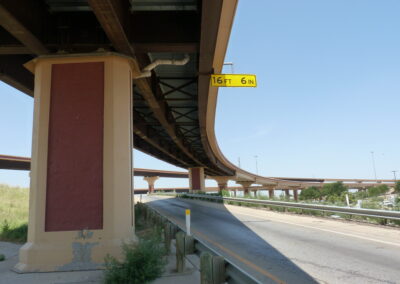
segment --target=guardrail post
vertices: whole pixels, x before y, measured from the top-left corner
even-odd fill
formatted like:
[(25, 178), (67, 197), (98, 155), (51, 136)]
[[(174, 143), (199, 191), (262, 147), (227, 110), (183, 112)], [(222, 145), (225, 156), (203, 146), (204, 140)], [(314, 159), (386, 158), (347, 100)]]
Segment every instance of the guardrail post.
[(177, 272), (183, 272), (185, 268), (185, 236), (183, 232), (178, 232), (176, 235), (176, 258)]
[(194, 252), (194, 248), (195, 248), (194, 244), (194, 240), (193, 236), (190, 236), (186, 235), (185, 238), (185, 255), (189, 254), (193, 254)]
[(212, 256), (211, 254), (207, 252), (202, 252), (200, 258), (200, 262), (201, 284), (213, 284), (212, 279)]
[(164, 226), (164, 236), (165, 248), (168, 254), (170, 253), (171, 242), (173, 237), (173, 231), (172, 224), (168, 222), (166, 222)]
[(223, 257), (219, 256), (214, 256), (208, 252), (203, 252), (200, 257), (201, 284), (218, 284), (225, 283), (225, 263)]

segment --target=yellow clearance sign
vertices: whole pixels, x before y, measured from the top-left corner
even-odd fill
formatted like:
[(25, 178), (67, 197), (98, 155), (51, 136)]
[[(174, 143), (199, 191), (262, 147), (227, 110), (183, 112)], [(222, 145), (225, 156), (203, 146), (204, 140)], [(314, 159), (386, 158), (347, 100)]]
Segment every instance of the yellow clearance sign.
[(212, 74), (211, 77), (211, 85), (217, 87), (257, 87), (256, 76), (257, 75), (243, 74)]

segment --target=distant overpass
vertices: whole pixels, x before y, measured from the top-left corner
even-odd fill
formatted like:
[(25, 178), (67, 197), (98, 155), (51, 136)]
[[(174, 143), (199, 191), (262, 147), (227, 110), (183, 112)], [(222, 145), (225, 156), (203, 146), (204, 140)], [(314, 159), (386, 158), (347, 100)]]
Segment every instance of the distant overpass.
[[(0, 169), (15, 170), (25, 170), (29, 171), (30, 167), (31, 159), (28, 157), (23, 157), (7, 155), (0, 155)], [(172, 178), (188, 178), (188, 173), (186, 172), (173, 171), (161, 170), (154, 170), (150, 169), (134, 168), (134, 176), (154, 176)]]
[[(305, 178), (283, 177), (271, 177), (272, 180), (276, 181), (275, 189), (304, 189), (311, 186), (322, 187), (324, 184), (334, 182), (343, 182), (345, 185), (355, 189), (363, 189), (367, 187), (375, 186), (385, 184), (392, 186), (394, 185), (394, 180), (386, 179), (381, 179), (377, 180), (371, 179), (342, 179), (320, 178)], [(30, 170), (30, 157), (24, 157), (5, 155), (0, 155), (0, 169), (19, 170)], [(153, 177), (176, 178), (189, 178), (189, 172), (175, 171), (159, 170), (138, 168), (134, 168), (134, 176)], [(272, 188), (270, 186), (249, 186), (249, 190), (252, 191)], [(243, 188), (239, 186), (240, 187), (229, 187), (228, 190), (240, 190)], [(219, 189), (207, 187), (205, 191), (213, 191)], [(166, 188), (164, 189), (155, 189), (158, 190), (173, 190), (173, 188)], [(212, 177), (208, 177), (207, 178), (212, 179)], [(185, 190), (188, 188), (181, 188)]]

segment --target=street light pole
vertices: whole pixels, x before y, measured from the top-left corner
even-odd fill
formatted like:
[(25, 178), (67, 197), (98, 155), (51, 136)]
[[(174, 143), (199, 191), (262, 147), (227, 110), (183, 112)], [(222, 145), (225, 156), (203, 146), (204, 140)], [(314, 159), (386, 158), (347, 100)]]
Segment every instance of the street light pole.
[(257, 160), (258, 156), (256, 155), (254, 156), (255, 160), (256, 169), (256, 173), (258, 176), (258, 161)]
[(372, 159), (373, 170), (374, 172), (375, 180), (377, 180), (377, 177), (375, 164), (374, 151), (369, 152), (371, 153)]
[(394, 182), (396, 182), (396, 172), (399, 172), (396, 170), (391, 171), (393, 172), (394, 176)]

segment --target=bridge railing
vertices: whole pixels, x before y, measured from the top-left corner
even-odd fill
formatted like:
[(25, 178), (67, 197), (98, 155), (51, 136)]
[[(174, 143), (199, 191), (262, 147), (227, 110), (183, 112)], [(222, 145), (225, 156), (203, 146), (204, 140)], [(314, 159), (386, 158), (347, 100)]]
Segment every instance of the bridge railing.
[(359, 208), (345, 207), (325, 205), (290, 202), (281, 201), (261, 200), (245, 198), (241, 198), (223, 197), (208, 195), (192, 194), (183, 194), (177, 196), (185, 196), (198, 199), (218, 201), (223, 202), (228, 201), (262, 205), (275, 206), (289, 208), (305, 209), (309, 210), (329, 212), (359, 216), (379, 218), (390, 220), (400, 220), (400, 211), (382, 210)]
[[(193, 253), (200, 257), (200, 267), (201, 279), (208, 279), (202, 283), (222, 283), (237, 284), (241, 283), (256, 284), (261, 283), (248, 273), (235, 264), (230, 260), (225, 257), (222, 257), (221, 254), (194, 235), (193, 236)], [(178, 235), (179, 231), (186, 232), (186, 228), (175, 222), (160, 212), (156, 209), (146, 204), (141, 203), (146, 209), (151, 211), (146, 213), (147, 216), (155, 214), (154, 218), (158, 224), (166, 228), (170, 225), (176, 229), (172, 230)], [(218, 271), (223, 275), (215, 275), (215, 271), (211, 271), (211, 275), (207, 274), (210, 271), (202, 266), (202, 260), (203, 256), (208, 253), (209, 255), (223, 258), (223, 269)], [(216, 278), (223, 279), (225, 281), (219, 282)], [(185, 239), (184, 245), (188, 245)], [(178, 256), (178, 248), (177, 250), (177, 258)]]

